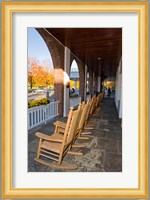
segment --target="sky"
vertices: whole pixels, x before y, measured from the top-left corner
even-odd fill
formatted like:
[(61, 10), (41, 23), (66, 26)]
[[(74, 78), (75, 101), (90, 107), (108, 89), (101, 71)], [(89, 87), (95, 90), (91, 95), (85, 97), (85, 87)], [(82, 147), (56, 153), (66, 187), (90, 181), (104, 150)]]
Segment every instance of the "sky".
[[(38, 59), (40, 63), (46, 65), (46, 67), (53, 68), (53, 64), (52, 59), (47, 46), (45, 42), (38, 32), (34, 29), (36, 28), (28, 28), (28, 58), (34, 58)], [(73, 60), (71, 67), (72, 68), (78, 68), (77, 63), (74, 61)]]
[(53, 64), (52, 59), (47, 46), (43, 39), (37, 31), (33, 28), (28, 28), (28, 58), (35, 58), (39, 60), (41, 62), (39, 63), (44, 63), (44, 65), (48, 65), (49, 67), (53, 68)]
[(77, 64), (75, 60), (74, 59), (71, 65), (71, 69), (74, 68), (74, 69), (78, 69), (78, 68)]

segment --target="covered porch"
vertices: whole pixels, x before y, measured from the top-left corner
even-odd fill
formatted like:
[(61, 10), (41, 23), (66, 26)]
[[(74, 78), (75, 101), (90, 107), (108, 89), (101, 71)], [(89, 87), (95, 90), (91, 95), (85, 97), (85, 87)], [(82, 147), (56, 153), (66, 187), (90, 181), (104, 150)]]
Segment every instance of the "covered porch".
[[(88, 140), (84, 141), (77, 139), (79, 143), (86, 143), (85, 147), (81, 149), (76, 149), (76, 151), (83, 151), (83, 156), (65, 155), (62, 162), (67, 163), (76, 163), (78, 168), (72, 171), (88, 172), (118, 172), (122, 171), (122, 130), (121, 126), (122, 114), (122, 45), (122, 28), (49, 28), (36, 28), (36, 29), (46, 43), (50, 53), (51, 53), (54, 66), (54, 102), (51, 102), (49, 108), (47, 108), (41, 112), (33, 109), (33, 114), (27, 118), (33, 118), (33, 123), (40, 119), (39, 113), (52, 113), (46, 120), (40, 123), (31, 127), (28, 132), (28, 172), (48, 172), (69, 171), (67, 170), (44, 166), (34, 161), (38, 148), (38, 138), (34, 135), (37, 131), (51, 136), (54, 132), (54, 127), (53, 122), (59, 119), (59, 120), (66, 121), (70, 106), (76, 107), (80, 102), (85, 102), (92, 97), (104, 92), (105, 95), (97, 116), (91, 116), (94, 121), (94, 126)], [(70, 76), (71, 64), (75, 60), (78, 66), (79, 74), (79, 96), (75, 99), (69, 99)], [(109, 83), (113, 80), (115, 86), (112, 89)], [(110, 89), (110, 95), (107, 94)]]
[[(74, 149), (72, 150), (83, 152), (83, 156), (71, 155), (66, 155), (63, 160), (63, 164), (68, 163), (77, 164), (78, 168), (75, 170), (69, 170), (59, 169), (42, 165), (34, 161), (35, 156), (36, 157), (38, 146), (39, 139), (35, 135), (36, 131), (47, 134), (48, 135), (52, 135), (55, 127), (52, 121), (43, 126), (34, 129), (29, 132), (28, 139), (28, 172), (63, 172), (67, 171), (80, 172), (118, 172), (122, 171), (122, 136), (121, 119), (119, 119), (115, 104), (113, 98), (104, 98), (103, 103), (99, 111), (99, 116), (94, 116), (91, 118), (95, 120), (93, 131), (92, 129), (92, 134), (87, 137), (91, 138), (87, 141), (78, 139), (78, 143), (86, 143), (86, 146), (83, 148)], [(62, 121), (66, 121), (65, 117), (60, 118)], [(55, 120), (59, 118), (57, 117)]]

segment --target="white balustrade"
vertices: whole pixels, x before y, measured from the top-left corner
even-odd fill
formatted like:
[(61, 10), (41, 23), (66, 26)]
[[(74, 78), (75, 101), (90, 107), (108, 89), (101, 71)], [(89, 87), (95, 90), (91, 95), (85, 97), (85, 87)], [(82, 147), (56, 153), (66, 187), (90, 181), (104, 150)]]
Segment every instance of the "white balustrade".
[(28, 109), (28, 130), (30, 130), (30, 129), (35, 127), (43, 123), (45, 123), (49, 120), (59, 115), (58, 110), (58, 105), (59, 101), (54, 101), (56, 102), (51, 102), (50, 104), (39, 106), (33, 107)]

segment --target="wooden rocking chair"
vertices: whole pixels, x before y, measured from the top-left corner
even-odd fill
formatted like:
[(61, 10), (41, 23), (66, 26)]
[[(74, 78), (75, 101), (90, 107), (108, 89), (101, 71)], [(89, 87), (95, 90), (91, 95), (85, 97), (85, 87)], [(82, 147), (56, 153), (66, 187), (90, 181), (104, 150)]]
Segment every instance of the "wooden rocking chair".
[(104, 93), (103, 92), (99, 94), (98, 95), (96, 98), (95, 102), (95, 106), (93, 114), (95, 116), (99, 116), (100, 111), (102, 103), (102, 101), (104, 94), (103, 96)]
[[(90, 99), (84, 106), (82, 110), (82, 112), (79, 124), (78, 123), (78, 127), (75, 137), (76, 135), (76, 140), (77, 138), (79, 139), (83, 139), (87, 140), (90, 138), (82, 136), (82, 134), (85, 134), (83, 131), (84, 131), (86, 125), (86, 121), (87, 121), (90, 110), (91, 104)], [(91, 133), (91, 132), (86, 132), (86, 134), (92, 134)]]
[[(95, 96), (92, 97), (91, 101), (91, 105), (90, 109), (89, 114), (86, 121), (86, 129), (89, 129), (87, 128), (89, 127), (93, 127), (94, 125), (94, 121), (96, 120), (90, 120), (91, 116), (96, 116), (94, 115), (98, 116), (96, 115), (100, 116), (99, 115), (100, 108), (97, 107), (101, 106), (101, 102), (103, 97), (103, 93), (100, 93), (97, 97)], [(92, 129), (92, 128), (88, 128), (90, 129)]]
[[(76, 131), (77, 127), (77, 123), (78, 121), (77, 119), (78, 115), (78, 111), (73, 111), (73, 107), (71, 107), (69, 112), (68, 119), (66, 125), (65, 130), (63, 135), (59, 134), (54, 134), (51, 136), (46, 135), (38, 132), (36, 132), (36, 135), (39, 139), (39, 143), (38, 148), (37, 155), (34, 160), (37, 162), (50, 167), (53, 167), (61, 169), (66, 169), (70, 170), (77, 169), (77, 166), (72, 164), (73, 165), (69, 164), (65, 165), (62, 163), (63, 158), (67, 152), (68, 153), (74, 154), (70, 151), (72, 143), (74, 139), (74, 135)], [(50, 162), (46, 161), (49, 160), (56, 161), (57, 163)]]
[[(82, 137), (81, 134), (83, 132), (86, 122), (87, 119), (90, 111), (91, 105), (90, 100), (85, 104), (83, 101), (82, 104), (78, 106), (78, 110), (81, 110), (80, 111), (80, 112), (78, 111), (78, 120), (77, 121), (78, 127), (75, 134), (74, 139), (72, 146), (73, 147), (85, 147), (86, 144), (74, 144), (76, 139), (79, 138), (77, 139), (82, 139), (87, 140), (90, 138), (86, 137)], [(55, 133), (59, 134), (64, 132), (66, 125), (66, 123), (60, 121), (56, 121), (55, 123), (54, 121), (55, 129)], [(89, 134), (92, 132), (87, 132), (85, 133)]]

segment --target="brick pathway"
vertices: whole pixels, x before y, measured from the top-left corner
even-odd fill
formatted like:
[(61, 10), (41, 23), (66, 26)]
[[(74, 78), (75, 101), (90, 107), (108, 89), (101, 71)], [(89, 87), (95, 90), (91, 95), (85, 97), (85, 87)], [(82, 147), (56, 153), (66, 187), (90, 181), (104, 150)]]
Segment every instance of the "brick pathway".
[[(82, 151), (84, 154), (83, 156), (65, 155), (63, 162), (66, 163), (73, 163), (78, 165), (78, 169), (73, 171), (84, 172), (118, 172), (122, 171), (122, 134), (121, 121), (118, 117), (117, 111), (114, 102), (114, 98), (104, 98), (104, 100), (101, 108), (99, 111), (100, 115), (91, 117), (95, 120), (95, 125), (91, 135), (87, 136), (91, 138), (90, 140), (84, 141), (78, 139), (77, 143), (87, 143), (86, 147), (78, 149)], [(29, 132), (28, 139), (28, 171), (31, 172), (60, 172), (65, 170), (56, 169), (39, 164), (34, 161), (34, 158), (36, 154), (38, 145), (38, 140), (35, 136), (36, 129)], [(52, 122), (51, 122), (37, 130), (40, 132), (50, 135), (54, 132), (54, 126)], [(63, 118), (61, 119), (64, 121), (67, 119)]]

